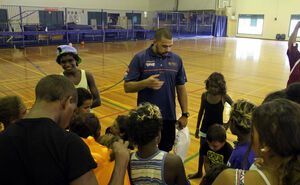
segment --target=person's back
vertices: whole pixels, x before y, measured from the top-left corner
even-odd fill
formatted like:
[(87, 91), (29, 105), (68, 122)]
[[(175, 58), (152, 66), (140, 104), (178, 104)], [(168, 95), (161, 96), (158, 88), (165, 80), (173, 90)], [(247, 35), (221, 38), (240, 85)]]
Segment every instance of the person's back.
[(135, 185), (146, 184), (166, 184), (170, 185), (177, 184), (183, 185), (187, 184), (187, 180), (185, 174), (185, 172), (181, 158), (179, 156), (162, 151), (158, 149), (158, 144), (160, 141), (162, 122), (159, 108), (157, 106), (147, 103), (140, 106), (135, 110), (133, 110), (129, 113), (128, 124), (129, 139), (138, 146), (138, 151), (133, 153), (130, 158), (129, 170), (130, 178), (131, 182)]
[(88, 148), (80, 138), (74, 134), (66, 132), (64, 129), (68, 126), (71, 116), (76, 106), (77, 100), (77, 93), (71, 81), (60, 75), (50, 75), (41, 79), (38, 83), (35, 89), (36, 93), (36, 100), (31, 110), (25, 118), (12, 125), (0, 134), (0, 163), (1, 185), (10, 184), (10, 185), (25, 184), (32, 185), (36, 184), (40, 185), (45, 184), (67, 184), (76, 185), (91, 184), (95, 185), (97, 182), (92, 170), (97, 166), (92, 157)]
[(12, 125), (0, 134), (0, 146), (3, 149), (0, 154), (0, 162), (1, 184), (26, 184), (30, 185), (35, 184), (68, 184), (88, 169), (92, 169), (97, 166), (89, 154), (89, 150), (79, 137), (74, 134), (67, 132), (50, 119), (46, 118), (37, 118), (35, 119), (23, 119)]
[(165, 159), (167, 154), (168, 153), (160, 150), (151, 156), (147, 158), (141, 158), (137, 153), (137, 152), (132, 153), (130, 159), (130, 169), (131, 182), (135, 185), (148, 183), (155, 184), (166, 184), (164, 177), (164, 169)]
[(252, 115), (252, 124), (251, 145), (253, 150), (258, 157), (263, 159), (263, 162), (256, 168), (251, 167), (249, 171), (245, 170), (231, 169), (224, 170), (216, 179), (212, 185), (250, 185), (254, 184), (259, 185), (299, 185), (300, 181), (300, 161), (299, 157), (300, 145), (299, 139), (300, 127), (300, 108), (299, 104), (293, 102), (285, 99), (276, 99), (265, 103), (256, 108)]
[[(177, 155), (171, 154), (160, 150), (151, 156), (147, 158), (142, 158), (135, 152), (131, 154), (130, 161), (130, 169), (131, 182), (135, 185), (151, 183), (152, 184), (167, 184), (169, 185), (176, 184), (181, 181), (181, 180), (177, 179), (176, 169), (184, 168), (181, 159)], [(187, 180), (185, 179), (183, 181)]]

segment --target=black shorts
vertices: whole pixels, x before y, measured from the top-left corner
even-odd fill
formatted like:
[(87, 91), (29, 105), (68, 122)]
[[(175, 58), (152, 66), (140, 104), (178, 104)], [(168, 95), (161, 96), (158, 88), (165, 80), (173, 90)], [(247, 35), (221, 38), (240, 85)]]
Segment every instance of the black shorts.
[(173, 147), (175, 139), (175, 127), (176, 121), (164, 120), (163, 123), (163, 127), (161, 133), (161, 140), (158, 146), (159, 146), (159, 149), (167, 152), (171, 151)]

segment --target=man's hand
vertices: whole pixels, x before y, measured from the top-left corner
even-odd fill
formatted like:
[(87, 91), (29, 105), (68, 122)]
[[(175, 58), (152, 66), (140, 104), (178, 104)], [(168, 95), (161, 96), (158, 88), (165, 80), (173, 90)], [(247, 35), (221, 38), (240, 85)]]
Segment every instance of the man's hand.
[(177, 123), (179, 124), (179, 128), (181, 129), (185, 128), (188, 122), (188, 118), (184, 116), (182, 116), (178, 119)]
[(119, 141), (113, 143), (112, 149), (113, 151), (114, 157), (116, 161), (121, 161), (125, 163), (128, 163), (129, 159), (129, 152), (128, 147), (129, 143), (128, 141), (124, 142), (123, 141), (121, 138)]
[(157, 75), (153, 75), (148, 78), (147, 78), (146, 82), (147, 80), (147, 87), (150, 88), (157, 90), (161, 88), (164, 83), (164, 81), (160, 81), (159, 78), (158, 80), (159, 74), (155, 74)]

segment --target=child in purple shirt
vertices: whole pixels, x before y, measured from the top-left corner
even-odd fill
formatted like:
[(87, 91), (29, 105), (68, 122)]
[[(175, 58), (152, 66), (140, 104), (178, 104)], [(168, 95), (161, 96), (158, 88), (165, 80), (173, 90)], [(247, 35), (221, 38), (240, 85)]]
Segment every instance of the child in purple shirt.
[[(239, 141), (235, 142), (235, 146), (231, 155), (228, 162), (228, 166), (232, 168), (239, 169), (243, 169), (248, 170), (251, 165), (256, 157), (254, 153), (250, 148), (250, 139), (251, 119), (252, 113), (255, 109), (256, 107), (257, 106), (252, 103), (246, 100), (239, 100), (233, 104), (231, 108), (230, 116), (229, 120), (230, 128), (232, 134), (236, 135), (238, 140)], [(247, 159), (245, 159), (245, 156), (247, 156)]]

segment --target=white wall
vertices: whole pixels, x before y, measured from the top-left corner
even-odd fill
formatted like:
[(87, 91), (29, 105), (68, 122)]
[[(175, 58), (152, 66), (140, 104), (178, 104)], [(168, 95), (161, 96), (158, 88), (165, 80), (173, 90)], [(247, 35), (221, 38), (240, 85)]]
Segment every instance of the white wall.
[(178, 9), (179, 11), (184, 10), (214, 10), (216, 5), (216, 1), (218, 2), (218, 0), (178, 0), (179, 1), (179, 5)]
[(149, 5), (148, 10), (151, 11), (165, 10), (174, 11), (176, 10), (176, 0), (149, 0)]
[(112, 9), (133, 10), (148, 10), (149, 4), (149, 0), (1, 0), (0, 6), (1, 5), (15, 5), (32, 6), (53, 7), (64, 7), (83, 8), (106, 9)]
[[(263, 35), (252, 35), (236, 34), (236, 36), (247, 37), (258, 38), (271, 39), (275, 39), (277, 33), (284, 34), (288, 35), (290, 20), (291, 14), (300, 14), (300, 0), (244, 0), (236, 0), (235, 7), (237, 17), (238, 19), (238, 14), (264, 14), (264, 18)], [(237, 23), (234, 28), (237, 29)], [(273, 20), (277, 17), (277, 21)]]
[[(132, 10), (145, 10), (149, 11), (168, 10), (176, 10), (176, 0), (1, 0), (0, 5), (16, 5), (31, 6), (54, 7), (63, 7), (84, 8), (107, 9)], [(215, 2), (219, 0), (178, 0), (179, 3), (178, 10), (202, 10), (215, 9)]]

